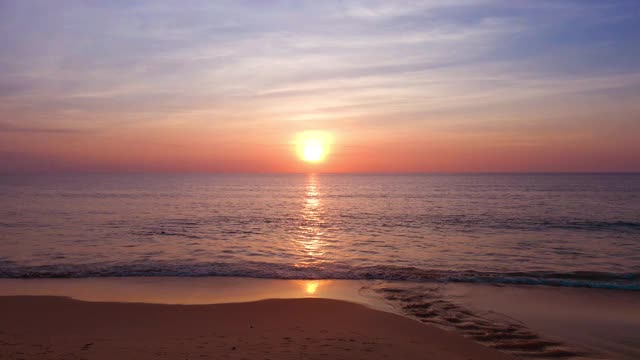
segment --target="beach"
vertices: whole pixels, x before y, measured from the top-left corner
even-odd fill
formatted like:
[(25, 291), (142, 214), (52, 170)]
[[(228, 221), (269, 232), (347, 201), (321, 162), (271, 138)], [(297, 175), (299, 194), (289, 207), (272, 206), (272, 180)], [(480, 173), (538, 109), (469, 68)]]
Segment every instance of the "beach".
[(336, 300), (314, 298), (265, 300), (256, 302), (209, 305), (168, 305), (154, 304), (87, 302), (58, 297), (32, 296), (24, 297), (0, 296), (0, 313), (3, 320), (0, 326), (0, 357), (4, 359), (47, 359), (54, 358), (77, 359), (189, 359), (216, 358), (243, 359), (475, 359), (511, 359), (510, 356), (482, 346), (454, 334), (389, 313), (370, 309), (362, 305)]
[(640, 1), (433, 0), (217, 1), (0, 0), (0, 347), (0, 360), (252, 359), (527, 360), (640, 360), (640, 81)]
[(0, 355), (8, 359), (81, 358), (95, 359), (119, 357), (183, 359), (188, 358), (266, 358), (277, 359), (300, 358), (375, 358), (491, 359), (496, 358), (637, 359), (640, 342), (636, 335), (640, 329), (640, 300), (635, 292), (610, 290), (533, 286), (345, 280), (286, 280), (228, 277), (124, 277), (120, 278), (37, 279), (0, 279)]
[[(85, 335), (108, 327), (97, 337), (114, 339), (108, 351), (130, 348), (129, 356), (165, 346), (170, 358), (212, 357), (225, 358), (230, 343), (218, 341), (219, 348), (199, 348), (194, 336), (210, 337), (206, 326), (175, 318), (187, 308), (194, 319), (210, 316), (197, 313), (224, 308), (237, 320), (260, 303), (305, 304), (298, 321), (284, 311), (260, 315), (273, 326), (259, 334), (274, 342), (289, 338), (300, 342), (257, 345), (256, 332), (227, 334), (235, 325), (210, 325), (229, 340), (254, 346), (255, 353), (272, 354), (271, 359), (329, 354), (324, 358), (341, 357), (340, 348), (357, 358), (368, 342), (396, 344), (393, 349), (374, 348), (362, 358), (386, 354), (391, 358), (410, 358), (416, 352), (448, 359), (460, 355), (439, 353), (429, 330), (495, 354), (522, 358), (635, 360), (640, 358), (640, 274), (638, 266), (638, 175), (593, 174), (571, 175), (339, 175), (335, 174), (279, 175), (112, 175), (9, 176), (0, 178), (0, 230), (0, 297), (34, 296), (48, 312), (22, 307), (14, 297), (0, 309), (1, 318), (12, 318), (14, 323), (2, 321), (3, 353), (10, 358), (37, 358), (30, 345), (50, 346), (60, 358), (68, 359), (86, 344), (99, 344)], [(70, 304), (66, 313), (87, 321), (76, 334), (48, 303), (62, 299), (94, 308), (94, 317), (80, 316)], [(395, 327), (382, 322), (375, 330), (363, 319), (379, 317), (380, 311), (419, 332), (422, 343), (411, 344), (397, 337)], [(343, 307), (355, 303), (367, 314), (350, 323), (362, 337), (357, 348), (345, 337)], [(316, 329), (317, 338), (292, 332), (315, 321), (310, 313), (322, 313), (323, 329)], [(131, 306), (158, 310), (159, 315), (116, 315), (111, 309), (133, 314)], [(350, 346), (339, 343), (305, 344), (306, 339), (346, 339)], [(189, 328), (189, 339), (176, 340), (178, 325)], [(334, 301), (336, 308), (315, 309), (322, 299)], [(21, 320), (40, 312), (40, 323)], [(133, 318), (117, 326), (112, 319)], [(239, 356), (256, 357), (232, 347)], [(59, 347), (76, 337), (71, 348)], [(211, 318), (208, 323), (227, 324)], [(342, 334), (330, 336), (320, 330)]]

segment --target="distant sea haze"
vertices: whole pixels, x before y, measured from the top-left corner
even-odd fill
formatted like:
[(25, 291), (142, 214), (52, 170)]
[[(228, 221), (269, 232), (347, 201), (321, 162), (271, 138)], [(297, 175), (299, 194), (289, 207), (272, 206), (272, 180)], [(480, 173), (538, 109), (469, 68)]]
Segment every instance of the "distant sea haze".
[(307, 175), (100, 175), (0, 176), (0, 277), (84, 277), (107, 276), (236, 276), (282, 278), (386, 279), (418, 281), (457, 281), (538, 284), (640, 290), (640, 174), (519, 174), (470, 175)]

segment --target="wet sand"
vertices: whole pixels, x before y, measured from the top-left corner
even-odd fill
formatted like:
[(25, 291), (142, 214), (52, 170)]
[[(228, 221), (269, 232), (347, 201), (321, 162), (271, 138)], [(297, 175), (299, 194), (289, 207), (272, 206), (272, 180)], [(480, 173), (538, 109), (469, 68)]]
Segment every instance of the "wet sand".
[(266, 299), (316, 297), (327, 298), (365, 304), (376, 309), (394, 311), (378, 296), (370, 296), (361, 290), (373, 282), (368, 281), (352, 280), (291, 280), (236, 277), (104, 277), (102, 278), (56, 278), (34, 279), (0, 279), (0, 296), (25, 295), (38, 295), (70, 297), (79, 300), (105, 302), (133, 302), (163, 304), (178, 304), (187, 305), (249, 302)]
[[(0, 296), (60, 296), (92, 302), (200, 305), (232, 303), (247, 303), (265, 299), (325, 298), (361, 304), (371, 309), (394, 313), (424, 324), (430, 328), (434, 326), (483, 345), (516, 356), (540, 358), (586, 359), (639, 359), (640, 353), (640, 292), (539, 286), (504, 286), (456, 283), (422, 283), (354, 280), (284, 280), (224, 277), (127, 277), (123, 278), (36, 279), (0, 279)], [(11, 308), (0, 308), (0, 317), (9, 312)], [(325, 314), (328, 321), (342, 317)], [(331, 343), (325, 343), (323, 347), (331, 347)], [(294, 334), (282, 336), (294, 338)], [(338, 320), (334, 326), (341, 326)], [(333, 329), (329, 326), (323, 330)]]
[(87, 302), (60, 297), (38, 296), (0, 296), (0, 359), (195, 359), (217, 358), (240, 359), (465, 359), (511, 359), (511, 357), (458, 336), (395, 314), (374, 310), (362, 305), (343, 301), (317, 298), (264, 300), (255, 302), (206, 305), (174, 305), (130, 303)]
[(371, 291), (378, 293), (390, 302), (396, 310), (421, 322), (433, 325), (445, 330), (457, 333), (487, 346), (524, 358), (605, 359), (636, 360), (640, 358), (640, 292), (544, 286), (439, 283), (381, 282), (370, 286)]
[(640, 293), (635, 291), (624, 291), (583, 288), (566, 288), (543, 286), (505, 286), (470, 284), (448, 284), (441, 289), (445, 298), (468, 309), (473, 313), (491, 319), (510, 319), (549, 339), (573, 345), (580, 351), (584, 351), (587, 357), (628, 360), (640, 359)]

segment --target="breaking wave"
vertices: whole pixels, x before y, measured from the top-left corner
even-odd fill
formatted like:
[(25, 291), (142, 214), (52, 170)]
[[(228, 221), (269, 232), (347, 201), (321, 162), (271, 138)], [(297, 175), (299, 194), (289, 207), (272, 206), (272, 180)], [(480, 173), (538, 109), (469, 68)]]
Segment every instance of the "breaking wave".
[(386, 280), (420, 282), (450, 282), (504, 284), (537, 285), (640, 291), (640, 273), (613, 273), (580, 271), (576, 272), (508, 272), (446, 271), (384, 265), (356, 267), (337, 263), (325, 263), (320, 266), (300, 266), (285, 264), (255, 262), (233, 263), (216, 262), (184, 264), (160, 261), (131, 264), (96, 263), (90, 264), (67, 264), (32, 266), (22, 266), (8, 261), (0, 262), (0, 278), (72, 278), (105, 277), (162, 276), (194, 277), (211, 276), (230, 276), (260, 278), (291, 279), (342, 279), (365, 280)]

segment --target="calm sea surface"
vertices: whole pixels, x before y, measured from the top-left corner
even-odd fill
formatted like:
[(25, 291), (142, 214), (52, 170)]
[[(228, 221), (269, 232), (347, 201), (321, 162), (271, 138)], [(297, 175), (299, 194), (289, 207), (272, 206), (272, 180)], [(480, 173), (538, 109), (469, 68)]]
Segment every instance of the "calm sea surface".
[(640, 175), (316, 175), (100, 175), (0, 176), (0, 277), (67, 277), (157, 275), (201, 276), (208, 275), (229, 275), (278, 278), (334, 278), (457, 281), (542, 284), (614, 288), (640, 290)]

